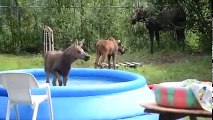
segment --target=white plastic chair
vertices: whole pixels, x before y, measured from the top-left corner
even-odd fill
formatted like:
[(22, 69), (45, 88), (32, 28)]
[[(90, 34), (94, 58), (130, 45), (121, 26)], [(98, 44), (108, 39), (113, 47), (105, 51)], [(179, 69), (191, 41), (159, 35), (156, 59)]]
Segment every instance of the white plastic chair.
[[(49, 84), (45, 83), (46, 84), (38, 84), (36, 79), (32, 74), (26, 73), (0, 73), (0, 82), (7, 91), (8, 95), (8, 103), (7, 107), (6, 120), (9, 120), (10, 114), (10, 108), (14, 106), (15, 106), (16, 115), (16, 119), (19, 119), (19, 116), (17, 106), (19, 103), (23, 103), (30, 104), (34, 110), (33, 112), (33, 116), (32, 120), (36, 120), (37, 116), (38, 108), (40, 103), (46, 100), (48, 101), (50, 119), (53, 120), (53, 113), (51, 96)], [(34, 88), (45, 88), (46, 90), (46, 94), (38, 95), (32, 95), (30, 90)]]

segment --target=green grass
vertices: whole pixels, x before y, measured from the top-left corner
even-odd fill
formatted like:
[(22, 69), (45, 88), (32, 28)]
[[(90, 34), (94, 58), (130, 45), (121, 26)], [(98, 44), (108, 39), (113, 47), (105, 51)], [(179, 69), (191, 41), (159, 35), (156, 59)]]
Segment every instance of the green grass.
[[(147, 80), (147, 84), (158, 83), (168, 81), (180, 81), (184, 80), (188, 78), (194, 78), (200, 80), (211, 80), (212, 78), (212, 72), (211, 55), (192, 55), (184, 53), (165, 53), (167, 54), (160, 53), (156, 53), (152, 55), (143, 53), (135, 53), (131, 54), (125, 54), (121, 56), (118, 56), (118, 62), (135, 61), (140, 62), (144, 65), (136, 68), (136, 69), (124, 67), (120, 67), (117, 69), (133, 72), (144, 76)], [(43, 68), (43, 59), (41, 55), (21, 55), (1, 54), (0, 57), (0, 70), (18, 69), (27, 68)], [(93, 54), (90, 60), (86, 62), (82, 60), (80, 60), (76, 61), (73, 65), (73, 67), (94, 67), (94, 63), (95, 57)], [(211, 120), (208, 118), (198, 118), (198, 120)], [(185, 116), (184, 120), (189, 120), (189, 118)]]
[[(136, 69), (124, 67), (120, 67), (117, 69), (133, 72), (144, 76), (147, 80), (148, 84), (164, 82), (165, 81), (181, 81), (190, 78), (194, 78), (200, 80), (211, 80), (212, 78), (212, 74), (211, 55), (192, 55), (185, 53), (170, 53), (168, 54), (156, 53), (152, 55), (143, 53), (135, 53), (131, 54), (125, 54), (121, 56), (118, 56), (117, 62), (118, 61), (119, 62), (130, 61), (128, 62), (135, 61), (140, 62), (144, 65), (136, 68)], [(0, 70), (18, 69), (27, 68), (43, 68), (43, 59), (41, 55), (20, 55), (20, 56), (8, 54), (1, 54), (0, 57)], [(86, 62), (82, 60), (78, 60), (71, 66), (76, 67), (89, 67), (93, 68), (94, 67), (95, 55), (90, 55), (92, 56), (90, 60)]]
[(211, 69), (211, 57), (209, 56), (203, 56), (201, 57), (196, 57), (196, 59), (189, 57), (191, 58), (183, 58), (180, 60), (174, 63), (168, 63), (156, 64), (152, 63), (146, 64), (141, 67), (139, 67), (135, 69), (127, 68), (123, 68), (123, 70), (132, 71), (130, 72), (135, 72), (144, 76), (147, 78), (148, 83), (158, 83), (164, 81), (179, 81), (191, 78), (194, 78), (200, 80), (211, 80), (212, 74)]
[(18, 56), (9, 54), (1, 54), (0, 57), (0, 70), (7, 70), (14, 69), (31, 68), (42, 68), (43, 66), (43, 57), (42, 59), (41, 55), (22, 55)]
[[(209, 118), (197, 117), (197, 120), (212, 120), (212, 118)], [(184, 120), (190, 120), (190, 118), (189, 117), (185, 117)]]

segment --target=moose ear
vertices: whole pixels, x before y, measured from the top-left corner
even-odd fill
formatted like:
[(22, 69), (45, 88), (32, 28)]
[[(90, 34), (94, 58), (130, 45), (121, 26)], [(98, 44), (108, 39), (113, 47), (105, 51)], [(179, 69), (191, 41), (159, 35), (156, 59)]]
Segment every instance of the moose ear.
[(79, 43), (78, 45), (81, 46), (83, 46), (85, 39), (82, 39)]
[(74, 46), (77, 46), (78, 44), (78, 40), (77, 38), (74, 44)]
[(83, 39), (81, 40), (82, 46), (85, 41), (85, 39)]

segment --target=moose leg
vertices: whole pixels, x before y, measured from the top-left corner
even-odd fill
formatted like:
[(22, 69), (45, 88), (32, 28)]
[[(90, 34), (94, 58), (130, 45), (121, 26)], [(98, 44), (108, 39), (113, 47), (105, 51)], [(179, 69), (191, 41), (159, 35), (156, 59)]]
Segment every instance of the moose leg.
[(103, 68), (103, 62), (105, 61), (106, 57), (108, 54), (109, 53), (105, 53), (101, 55), (103, 56), (102, 57), (100, 63), (100, 67)]
[(116, 54), (113, 54), (112, 56), (113, 64), (113, 68), (116, 69), (115, 67), (116, 61)]
[(183, 29), (181, 30), (176, 30), (176, 34), (179, 47), (183, 50), (185, 49), (185, 30)]
[(62, 86), (62, 79), (61, 81), (60, 76), (58, 80), (58, 85), (61, 86)]
[(97, 68), (99, 65), (99, 59), (101, 55), (102, 54), (96, 53), (95, 68)]
[(111, 63), (110, 61), (111, 59), (111, 55), (106, 56), (108, 57), (108, 69), (112, 68), (111, 67)]
[(151, 52), (153, 55), (153, 47), (154, 35), (154, 31), (153, 30), (149, 30), (150, 39), (151, 45)]
[(54, 72), (54, 77), (52, 82), (53, 86), (56, 86), (56, 83), (59, 82), (60, 84), (61, 79), (60, 81), (59, 74), (56, 72)]
[(155, 35), (157, 43), (157, 47), (160, 48), (160, 44), (159, 35), (159, 31), (155, 31)]
[(63, 76), (63, 86), (67, 86), (66, 85), (68, 79), (68, 76), (66, 75), (67, 76)]
[(49, 82), (50, 73), (48, 72), (46, 72), (46, 83), (50, 83)]

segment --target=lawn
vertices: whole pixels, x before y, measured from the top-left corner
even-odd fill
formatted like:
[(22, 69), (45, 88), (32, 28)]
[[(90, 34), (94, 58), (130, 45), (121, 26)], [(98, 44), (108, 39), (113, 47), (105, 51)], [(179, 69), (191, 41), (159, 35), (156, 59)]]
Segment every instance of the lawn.
[[(137, 67), (136, 69), (124, 67), (120, 67), (117, 69), (133, 72), (142, 75), (146, 78), (148, 84), (158, 83), (168, 81), (181, 81), (190, 78), (194, 78), (200, 80), (207, 80), (211, 81), (212, 79), (212, 65), (211, 60), (212, 56), (211, 55), (199, 54), (194, 54), (194, 55), (186, 53), (172, 53), (168, 54), (156, 53), (152, 55), (148, 54), (137, 53), (134, 53), (130, 54), (125, 54), (121, 56), (118, 56), (117, 62), (126, 62), (126, 61), (130, 62), (134, 61), (142, 63), (142, 66)], [(17, 55), (5, 54), (1, 54), (0, 57), (0, 71), (3, 70), (17, 69), (28, 68), (43, 68), (43, 59), (42, 55), (38, 54), (39, 55)], [(94, 67), (95, 55), (91, 55), (91, 59), (90, 60), (86, 62), (82, 60), (80, 60), (76, 61), (73, 65), (73, 67), (88, 67), (92, 68)], [(198, 120), (209, 120), (211, 119), (203, 118), (198, 118)], [(189, 120), (189, 118), (185, 116), (185, 120)]]
[[(211, 80), (212, 78), (212, 72), (211, 55), (197, 54), (191, 55), (193, 54), (183, 53), (172, 53), (168, 54), (156, 53), (152, 55), (148, 54), (133, 53), (131, 54), (128, 53), (118, 57), (117, 61), (120, 62), (126, 62), (126, 61), (130, 62), (134, 61), (142, 63), (142, 66), (137, 67), (136, 69), (124, 67), (120, 67), (117, 69), (133, 72), (144, 76), (147, 80), (148, 84), (164, 82), (165, 81), (181, 81), (190, 78), (194, 78), (200, 80)], [(39, 55), (17, 55), (5, 54), (1, 54), (0, 57), (0, 70), (18, 69), (27, 68), (43, 68), (43, 60), (42, 55), (38, 54)], [(73, 65), (73, 67), (88, 67), (92, 68), (94, 67), (95, 55), (91, 55), (91, 59), (90, 60), (86, 62), (82, 60), (80, 60), (76, 61)]]

